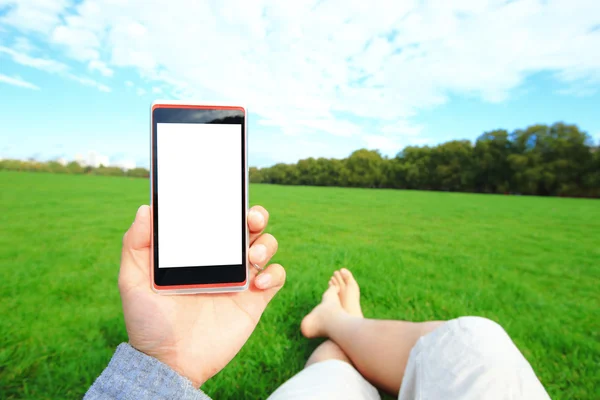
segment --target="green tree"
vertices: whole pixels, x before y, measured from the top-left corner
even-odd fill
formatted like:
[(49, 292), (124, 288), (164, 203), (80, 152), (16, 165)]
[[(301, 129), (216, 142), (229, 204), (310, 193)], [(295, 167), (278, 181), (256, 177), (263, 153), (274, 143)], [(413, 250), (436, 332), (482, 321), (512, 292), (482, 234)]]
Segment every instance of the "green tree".
[(600, 197), (600, 146), (595, 146), (590, 151), (592, 154), (592, 160), (590, 164), (587, 172), (583, 180), (583, 184), (585, 189), (585, 195), (591, 197)]
[(144, 168), (138, 167), (133, 169), (127, 170), (125, 174), (130, 177), (141, 178), (148, 178), (149, 176), (149, 171)]
[(372, 150), (360, 149), (352, 153), (346, 160), (344, 173), (348, 186), (357, 187), (367, 187), (376, 188), (383, 187), (384, 180), (383, 167), (384, 159), (378, 151)]
[(256, 167), (250, 167), (248, 172), (249, 178), (250, 183), (263, 183), (263, 172), (259, 169)]
[[(359, 149), (345, 159), (307, 158), (292, 164), (280, 163), (267, 168), (250, 167), (249, 172), (250, 182), (292, 185), (344, 186), (357, 187), (457, 191), (475, 191), (489, 193), (517, 193), (533, 195), (551, 195), (600, 197), (600, 149), (593, 144), (590, 136), (576, 126), (559, 122), (550, 126), (539, 124), (516, 130), (511, 133), (501, 129), (485, 132), (473, 144), (466, 140), (451, 141), (434, 146), (409, 146), (398, 152), (396, 157), (389, 159), (376, 150)], [(102, 166), (95, 168), (72, 162), (65, 166), (55, 162), (42, 163), (33, 158), (27, 161), (13, 160), (0, 160), (0, 170), (47, 172), (61, 172), (148, 178), (148, 171), (142, 167), (125, 172), (119, 168)]]
[(67, 173), (68, 171), (67, 167), (56, 161), (50, 161), (46, 163), (46, 166), (49, 172), (56, 173)]
[(425, 146), (423, 147), (409, 146), (399, 153), (396, 157), (401, 167), (396, 171), (404, 176), (407, 189), (434, 190), (435, 186), (434, 175), (435, 177), (435, 166), (432, 159), (432, 148)]
[(591, 138), (584, 132), (580, 131), (577, 126), (557, 123), (549, 127), (545, 125), (535, 125), (523, 130), (518, 130), (513, 133), (512, 138), (516, 151), (507, 158), (514, 172), (513, 177), (513, 185), (517, 191), (527, 194), (550, 195), (584, 195), (585, 186), (583, 180), (593, 161), (593, 156), (591, 150)]
[(506, 130), (494, 130), (482, 134), (476, 141), (473, 152), (473, 156), (474, 188), (477, 191), (487, 193), (505, 193), (509, 191), (512, 173), (511, 165), (509, 161), (509, 157), (514, 151), (514, 147)]
[(432, 189), (448, 191), (472, 191), (474, 178), (473, 167), (473, 145), (468, 141), (464, 140), (462, 141), (452, 141), (444, 143), (432, 149), (431, 154), (431, 162), (433, 166), (434, 175), (432, 176), (433, 184)]
[(84, 172), (84, 168), (77, 162), (76, 161), (72, 161), (67, 164), (66, 168), (68, 172), (68, 173), (75, 174), (81, 174)]
[(104, 167), (102, 164), (101, 166), (92, 170), (93, 175), (110, 176), (125, 176), (125, 173), (121, 168), (117, 167)]

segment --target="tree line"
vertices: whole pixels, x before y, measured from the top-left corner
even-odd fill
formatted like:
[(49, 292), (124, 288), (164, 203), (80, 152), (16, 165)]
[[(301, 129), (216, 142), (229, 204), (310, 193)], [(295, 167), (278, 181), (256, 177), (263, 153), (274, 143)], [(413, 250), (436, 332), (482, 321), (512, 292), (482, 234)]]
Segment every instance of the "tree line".
[[(394, 157), (385, 157), (375, 150), (359, 149), (344, 159), (310, 158), (301, 160), (294, 164), (278, 164), (265, 168), (250, 167), (250, 182), (275, 184), (405, 189), (554, 196), (591, 197), (600, 197), (600, 150), (589, 135), (574, 125), (556, 123), (550, 126), (536, 125), (510, 132), (503, 130), (495, 130), (483, 133), (474, 143), (467, 140), (454, 140), (434, 146), (410, 146), (403, 149)], [(0, 170), (5, 170), (136, 177), (147, 178), (150, 172), (144, 168), (137, 168), (125, 171), (117, 167), (98, 167), (84, 166), (75, 161), (65, 164), (54, 161), (42, 162), (34, 160), (8, 160), (0, 160)]]
[(454, 140), (434, 146), (408, 146), (391, 158), (383, 156), (376, 150), (359, 149), (344, 159), (310, 158), (301, 160), (294, 164), (279, 164), (266, 168), (250, 168), (250, 181), (254, 183), (269, 183), (274, 184), (406, 189), (553, 196), (600, 197), (600, 152), (590, 136), (575, 125), (556, 123), (552, 125), (535, 125), (509, 132), (501, 129), (483, 133), (474, 143), (467, 140)]
[(56, 161), (50, 161), (44, 162), (33, 160), (27, 160), (27, 161), (11, 159), (0, 160), (0, 170), (24, 171), (33, 172), (46, 172), (72, 174), (85, 174), (107, 176), (121, 176), (145, 178), (149, 178), (149, 171), (144, 168), (136, 168), (127, 170), (117, 167), (106, 167), (102, 165), (98, 167), (84, 166), (74, 160), (67, 164), (63, 164)]

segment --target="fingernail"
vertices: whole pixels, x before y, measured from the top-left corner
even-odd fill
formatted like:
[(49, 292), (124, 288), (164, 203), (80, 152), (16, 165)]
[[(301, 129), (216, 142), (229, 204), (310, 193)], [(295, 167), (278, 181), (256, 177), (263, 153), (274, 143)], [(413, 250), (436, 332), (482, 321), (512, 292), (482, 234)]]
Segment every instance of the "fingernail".
[(253, 219), (255, 224), (259, 225), (264, 224), (264, 217), (261, 212), (255, 211), (254, 210), (250, 212), (250, 218)]
[(263, 244), (258, 244), (252, 247), (252, 261), (255, 263), (260, 263), (264, 261), (266, 257), (266, 253), (267, 251), (266, 246), (262, 245)]
[(137, 211), (136, 214), (134, 222), (140, 218), (143, 212), (144, 209), (145, 211), (145, 207), (144, 206), (140, 206)]
[(258, 287), (266, 288), (271, 282), (271, 275), (267, 273), (264, 273), (257, 276), (255, 282)]

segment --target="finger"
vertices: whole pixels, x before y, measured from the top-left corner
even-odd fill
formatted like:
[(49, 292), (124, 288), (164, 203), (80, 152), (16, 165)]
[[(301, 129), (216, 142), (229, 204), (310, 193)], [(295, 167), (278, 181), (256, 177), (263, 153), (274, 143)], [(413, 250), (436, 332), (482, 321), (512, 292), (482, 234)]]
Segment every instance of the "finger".
[(262, 232), (266, 227), (268, 223), (269, 218), (269, 214), (265, 208), (261, 206), (253, 206), (249, 211), (247, 219), (248, 227), (250, 235), (249, 240), (250, 245), (259, 237)]
[(252, 280), (248, 290), (239, 295), (243, 299), (242, 303), (248, 314), (254, 317), (257, 321), (260, 317), (269, 303), (284, 284), (286, 279), (286, 271), (280, 264), (271, 264)]
[(286, 273), (284, 268), (278, 264), (271, 264), (262, 272), (255, 278), (254, 283), (257, 289), (263, 290), (267, 290), (271, 291), (270, 296), (267, 300), (270, 300), (279, 289), (284, 285), (286, 277)]
[[(249, 263), (257, 265), (261, 268), (265, 266), (277, 251), (278, 247), (278, 243), (274, 236), (270, 234), (262, 234), (254, 243), (251, 247), (249, 251)], [(256, 268), (252, 268), (253, 271), (258, 272)]]

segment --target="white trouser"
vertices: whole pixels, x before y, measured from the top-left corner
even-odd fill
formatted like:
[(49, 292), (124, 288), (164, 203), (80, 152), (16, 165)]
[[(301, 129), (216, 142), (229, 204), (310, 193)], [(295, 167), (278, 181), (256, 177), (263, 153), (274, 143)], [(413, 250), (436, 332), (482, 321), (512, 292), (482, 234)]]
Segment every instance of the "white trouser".
[[(503, 399), (525, 399), (529, 400), (550, 399), (528, 363), (501, 326), (490, 320), (479, 317), (462, 317), (447, 322), (418, 340), (409, 357), (398, 399), (404, 400)], [(338, 360), (328, 360), (314, 364), (303, 370), (287, 381), (270, 396), (269, 400), (339, 399), (348, 400), (380, 400), (379, 392), (349, 364)]]

